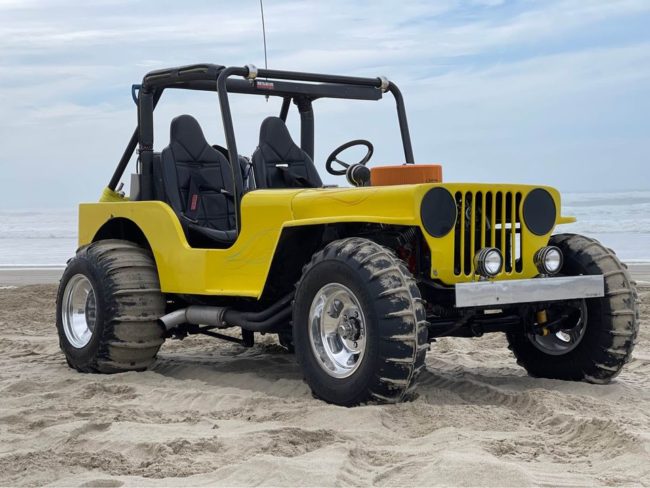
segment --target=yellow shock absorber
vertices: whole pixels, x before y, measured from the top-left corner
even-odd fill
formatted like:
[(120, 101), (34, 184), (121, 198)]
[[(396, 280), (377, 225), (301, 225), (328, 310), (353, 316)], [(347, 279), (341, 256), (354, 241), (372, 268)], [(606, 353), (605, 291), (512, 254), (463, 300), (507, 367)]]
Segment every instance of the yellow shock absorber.
[(547, 315), (547, 313), (545, 309), (536, 312), (536, 321), (538, 326), (540, 326), (541, 334), (543, 336), (547, 336), (550, 332), (548, 328), (543, 325), (546, 324), (548, 320)]

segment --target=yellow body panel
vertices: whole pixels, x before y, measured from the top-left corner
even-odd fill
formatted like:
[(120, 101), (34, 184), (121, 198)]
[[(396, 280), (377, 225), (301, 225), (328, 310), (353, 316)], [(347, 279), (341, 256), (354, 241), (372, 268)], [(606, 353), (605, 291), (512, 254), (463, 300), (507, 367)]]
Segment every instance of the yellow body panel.
[(133, 221), (144, 233), (154, 253), (162, 290), (171, 293), (244, 296), (256, 297), (261, 294), (275, 249), (284, 223), (292, 220), (291, 203), (293, 196), (302, 190), (291, 190), (255, 191), (244, 196), (241, 209), (242, 229), (236, 243), (228, 249), (196, 249), (189, 246), (177, 216), (166, 203), (155, 201), (81, 204), (79, 214), (79, 244), (83, 245), (92, 242), (99, 228), (111, 218), (122, 217)]
[[(520, 185), (444, 184), (422, 184), (378, 187), (352, 188), (294, 189), (258, 190), (247, 193), (241, 201), (241, 231), (235, 244), (227, 249), (198, 249), (189, 247), (177, 216), (166, 203), (155, 201), (127, 201), (80, 204), (79, 217), (79, 245), (83, 246), (92, 242), (101, 226), (111, 219), (119, 217), (131, 220), (143, 231), (153, 250), (163, 292), (172, 293), (259, 297), (262, 293), (276, 248), (283, 228), (327, 223), (350, 222), (369, 222), (420, 227), (431, 252), (431, 277), (447, 284), (473, 280), (474, 276), (454, 274), (454, 231), (441, 238), (433, 238), (423, 229), (420, 217), (420, 205), (425, 192), (435, 186), (443, 186), (451, 192), (520, 192), (523, 196), (536, 187)], [(522, 247), (523, 269), (520, 273), (502, 273), (497, 279), (525, 278), (535, 276), (537, 272), (533, 264), (533, 254), (541, 247), (547, 244), (550, 235), (534, 236), (523, 227), (524, 234)], [(558, 192), (546, 187), (552, 196), (558, 210), (557, 224), (569, 220), (559, 216), (560, 200)]]

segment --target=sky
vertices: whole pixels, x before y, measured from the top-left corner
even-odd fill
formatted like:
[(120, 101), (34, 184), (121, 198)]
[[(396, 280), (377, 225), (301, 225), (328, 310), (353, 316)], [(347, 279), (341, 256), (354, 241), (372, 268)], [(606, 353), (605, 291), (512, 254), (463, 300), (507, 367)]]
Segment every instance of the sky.
[[(269, 68), (365, 76), (385, 75), (399, 86), (405, 98), (416, 162), (442, 164), (445, 181), (548, 184), (566, 192), (595, 192), (650, 188), (650, 0), (526, 0), (306, 1), (264, 0)], [(129, 88), (151, 69), (205, 62), (227, 65), (264, 64), (259, 1), (141, 0), (0, 0), (0, 209), (67, 207), (82, 201), (95, 201), (110, 177), (136, 124), (136, 112)], [(316, 164), (327, 183), (344, 184), (344, 178), (325, 175), (324, 160), (336, 146), (356, 138), (370, 139), (376, 147), (370, 165), (403, 163), (403, 155), (393, 100), (388, 96), (377, 102), (319, 100), (315, 102)], [(225, 143), (215, 93), (175, 93), (164, 97), (155, 113), (155, 147), (158, 151), (169, 143), (169, 120), (182, 112), (197, 116), (210, 143)], [(239, 152), (249, 156), (256, 148), (261, 120), (279, 112), (279, 101), (238, 95), (231, 100)], [(289, 128), (299, 141), (296, 109), (289, 114)]]

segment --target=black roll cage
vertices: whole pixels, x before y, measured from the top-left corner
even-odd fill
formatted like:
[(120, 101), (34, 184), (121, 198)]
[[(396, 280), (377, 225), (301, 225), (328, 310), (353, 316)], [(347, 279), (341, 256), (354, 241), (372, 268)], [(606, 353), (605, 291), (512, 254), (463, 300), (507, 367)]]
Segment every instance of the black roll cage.
[[(138, 114), (138, 123), (108, 185), (109, 190), (115, 190), (137, 146), (139, 155), (141, 180), (140, 200), (149, 200), (153, 198), (152, 162), (153, 158), (153, 112), (164, 90), (170, 88), (209, 91), (217, 91), (229, 158), (232, 168), (238, 168), (238, 154), (229, 101), (228, 93), (234, 93), (283, 97), (280, 116), (285, 122), (292, 101), (297, 105), (301, 120), (301, 147), (313, 160), (314, 152), (314, 120), (312, 101), (321, 98), (330, 98), (364, 100), (380, 100), (384, 92), (390, 91), (395, 99), (406, 164), (414, 164), (413, 154), (403, 97), (397, 86), (383, 77), (368, 78), (264, 69), (258, 69), (252, 65), (241, 67), (228, 67), (212, 64), (198, 64), (153, 71), (145, 75), (141, 85), (132, 86), (132, 95), (137, 104)], [(239, 209), (237, 208), (237, 222), (239, 227)], [(244, 79), (234, 79), (230, 77), (241, 77)]]

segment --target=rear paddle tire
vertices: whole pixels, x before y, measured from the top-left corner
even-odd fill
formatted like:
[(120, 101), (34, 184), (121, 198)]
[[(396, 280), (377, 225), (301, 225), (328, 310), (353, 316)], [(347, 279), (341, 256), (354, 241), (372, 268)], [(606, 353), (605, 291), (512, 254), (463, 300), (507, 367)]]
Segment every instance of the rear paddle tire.
[(360, 238), (350, 238), (333, 242), (315, 254), (303, 271), (303, 275), (297, 286), (293, 315), (293, 334), (297, 359), (300, 364), (306, 381), (316, 396), (326, 401), (348, 407), (371, 400), (383, 403), (395, 403), (411, 397), (424, 364), (427, 347), (427, 325), (424, 308), (417, 284), (403, 262), (396, 257), (392, 251), (369, 240)]
[(76, 256), (70, 260), (61, 280), (57, 296), (56, 317), (60, 346), (70, 367), (82, 372), (107, 373), (146, 369), (155, 359), (157, 353), (164, 340), (164, 332), (156, 320), (165, 313), (165, 301), (160, 289), (155, 263), (150, 252), (128, 241), (114, 240), (104, 240), (92, 244), (79, 250)]
[(547, 311), (549, 322), (558, 321), (560, 325), (549, 334), (542, 336), (529, 331), (521, 331), (507, 334), (508, 343), (518, 362), (532, 376), (565, 380), (607, 383), (618, 374), (631, 357), (639, 327), (637, 293), (626, 267), (619, 260), (614, 253), (594, 239), (575, 234), (561, 234), (551, 237), (550, 244), (560, 248), (564, 256), (564, 264), (561, 273), (565, 275), (603, 275), (605, 282), (605, 297), (553, 304)]

